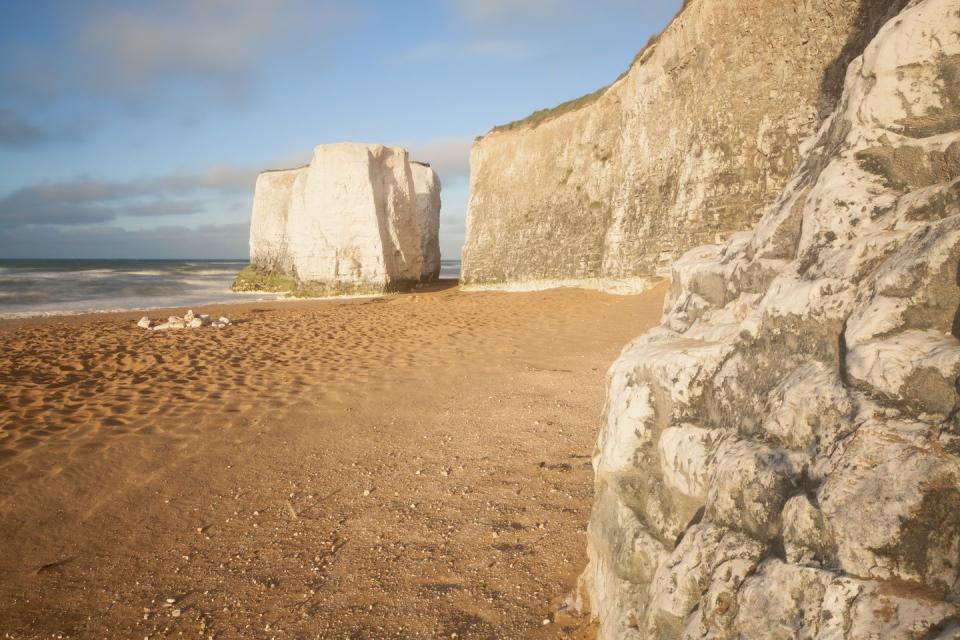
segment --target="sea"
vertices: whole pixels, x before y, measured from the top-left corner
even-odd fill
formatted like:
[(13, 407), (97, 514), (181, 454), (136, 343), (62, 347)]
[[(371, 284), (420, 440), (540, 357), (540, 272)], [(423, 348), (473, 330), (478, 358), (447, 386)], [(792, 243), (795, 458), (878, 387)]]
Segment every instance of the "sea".
[[(10, 318), (198, 306), (209, 304), (247, 302), (263, 299), (278, 299), (278, 294), (232, 293), (230, 286), (239, 271), (249, 264), (246, 260), (0, 260), (0, 318)], [(460, 260), (442, 260), (441, 279), (458, 279), (460, 271)]]

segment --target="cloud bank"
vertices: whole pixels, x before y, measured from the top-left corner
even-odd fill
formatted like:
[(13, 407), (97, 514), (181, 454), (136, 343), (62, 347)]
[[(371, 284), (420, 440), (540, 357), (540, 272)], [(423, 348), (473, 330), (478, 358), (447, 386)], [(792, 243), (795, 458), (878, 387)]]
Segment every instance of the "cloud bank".
[[(328, 0), (167, 0), (163, 3), (106, 1), (79, 3), (37, 0), (49, 6), (38, 14), (60, 26), (67, 55), (38, 43), (13, 37), (0, 41), (0, 56), (18, 61), (0, 73), (0, 92), (11, 98), (40, 105), (67, 95), (116, 100), (143, 110), (158, 102), (168, 104), (172, 98), (193, 101), (214, 98), (235, 106), (249, 100), (263, 72), (262, 62), (272, 56), (295, 54), (303, 43), (315, 43), (347, 19), (349, 5)], [(22, 8), (0, 9), (0, 20), (37, 19), (37, 14), (18, 15)]]
[(16, 110), (8, 107), (0, 107), (0, 147), (23, 148), (34, 146), (45, 141), (47, 137), (42, 130), (30, 122)]
[(38, 259), (53, 258), (122, 259), (155, 258), (165, 259), (218, 258), (247, 258), (249, 224), (238, 223), (225, 225), (167, 226), (146, 230), (127, 230), (115, 227), (87, 227), (72, 229), (29, 227), (19, 228), (0, 228), (0, 255), (8, 259), (29, 258)]
[(214, 196), (252, 194), (256, 173), (255, 169), (229, 166), (214, 166), (203, 172), (177, 172), (151, 179), (116, 181), (88, 178), (56, 182), (43, 182), (22, 187), (0, 198), (0, 224), (6, 227), (39, 226), (63, 226), (101, 224), (125, 217), (157, 217), (195, 214), (208, 209), (204, 199), (195, 196)]

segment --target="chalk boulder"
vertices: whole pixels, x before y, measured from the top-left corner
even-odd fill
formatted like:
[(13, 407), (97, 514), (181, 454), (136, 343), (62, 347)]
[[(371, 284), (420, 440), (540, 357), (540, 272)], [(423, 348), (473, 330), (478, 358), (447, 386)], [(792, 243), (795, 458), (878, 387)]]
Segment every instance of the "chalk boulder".
[[(439, 268), (439, 248), (436, 236), (439, 223), (439, 182), (431, 169), (410, 162), (407, 150), (379, 145), (343, 143), (316, 146), (310, 165), (298, 169), (264, 172), (258, 177), (251, 222), (249, 271), (238, 278), (235, 288), (289, 290), (312, 295), (377, 292), (407, 288), (431, 278), (434, 261)], [(418, 185), (423, 189), (422, 205)]]
[(790, 181), (752, 231), (733, 235), (724, 245), (695, 249), (675, 262), (662, 325), (628, 345), (610, 371), (605, 415), (595, 455), (596, 497), (588, 535), (589, 565), (581, 580), (581, 592), (600, 621), (601, 639), (690, 638), (960, 638), (960, 419), (958, 415), (960, 269), (960, 14), (956, 0), (915, 0), (881, 28), (862, 56), (851, 61), (839, 105), (810, 140)]

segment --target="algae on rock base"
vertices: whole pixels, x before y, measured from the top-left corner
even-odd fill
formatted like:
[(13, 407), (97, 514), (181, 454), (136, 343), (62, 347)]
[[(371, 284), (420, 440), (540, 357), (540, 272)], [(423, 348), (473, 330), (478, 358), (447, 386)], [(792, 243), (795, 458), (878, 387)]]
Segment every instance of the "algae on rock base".
[(411, 291), (422, 283), (418, 280), (400, 280), (379, 286), (372, 283), (364, 283), (305, 281), (299, 281), (295, 278), (281, 273), (262, 271), (248, 265), (237, 276), (231, 287), (232, 291), (240, 293), (262, 292), (284, 294), (298, 298), (320, 298), (344, 296), (373, 296), (393, 292)]
[(260, 271), (251, 266), (247, 266), (239, 273), (231, 286), (231, 290), (235, 292), (258, 292), (291, 293), (295, 291), (297, 287), (293, 278), (284, 274), (273, 272)]

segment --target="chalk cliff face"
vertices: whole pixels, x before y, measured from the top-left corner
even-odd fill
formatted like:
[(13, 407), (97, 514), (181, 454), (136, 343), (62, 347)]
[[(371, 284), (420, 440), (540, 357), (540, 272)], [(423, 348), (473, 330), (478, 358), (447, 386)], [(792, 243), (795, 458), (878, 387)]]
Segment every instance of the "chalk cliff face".
[(251, 219), (250, 240), (250, 259), (253, 266), (265, 272), (288, 273), (292, 271), (292, 260), (288, 250), (287, 221), (293, 186), (297, 176), (304, 172), (304, 168), (296, 169), (267, 171), (259, 174), (257, 179)]
[(651, 276), (668, 273), (671, 261), (693, 246), (719, 241), (754, 224), (763, 205), (771, 204), (798, 160), (798, 142), (811, 134), (837, 101), (844, 70), (892, 10), (899, 10), (906, 0), (804, 0), (690, 0), (664, 33), (641, 53), (625, 75), (600, 94), (491, 132), (474, 144), (471, 159), (471, 193), (461, 282), (468, 286), (540, 287), (571, 284), (617, 289), (644, 287)]
[[(309, 165), (299, 169), (264, 172), (258, 177), (252, 215), (250, 238), (251, 269), (257, 273), (288, 277), (297, 289), (317, 294), (391, 290), (430, 280), (434, 261), (439, 268), (439, 248), (436, 239), (439, 217), (439, 182), (430, 168), (411, 164), (406, 150), (386, 146), (343, 143), (317, 146)], [(416, 186), (422, 186), (424, 202)]]
[(439, 240), (439, 215), (441, 207), (441, 184), (439, 179), (428, 163), (415, 162), (411, 163), (416, 194), (417, 217), (421, 240), (421, 252), (423, 256), (423, 262), (421, 280), (425, 282), (435, 281), (439, 276), (441, 264)]
[(799, 167), (753, 231), (736, 234), (723, 244), (694, 249), (675, 263), (662, 326), (630, 343), (610, 371), (605, 417), (595, 454), (596, 500), (589, 530), (590, 564), (580, 583), (601, 623), (601, 638), (960, 638), (960, 420), (957, 412), (960, 359), (960, 7), (955, 0), (915, 0), (885, 26), (848, 71), (840, 104), (804, 149)]

